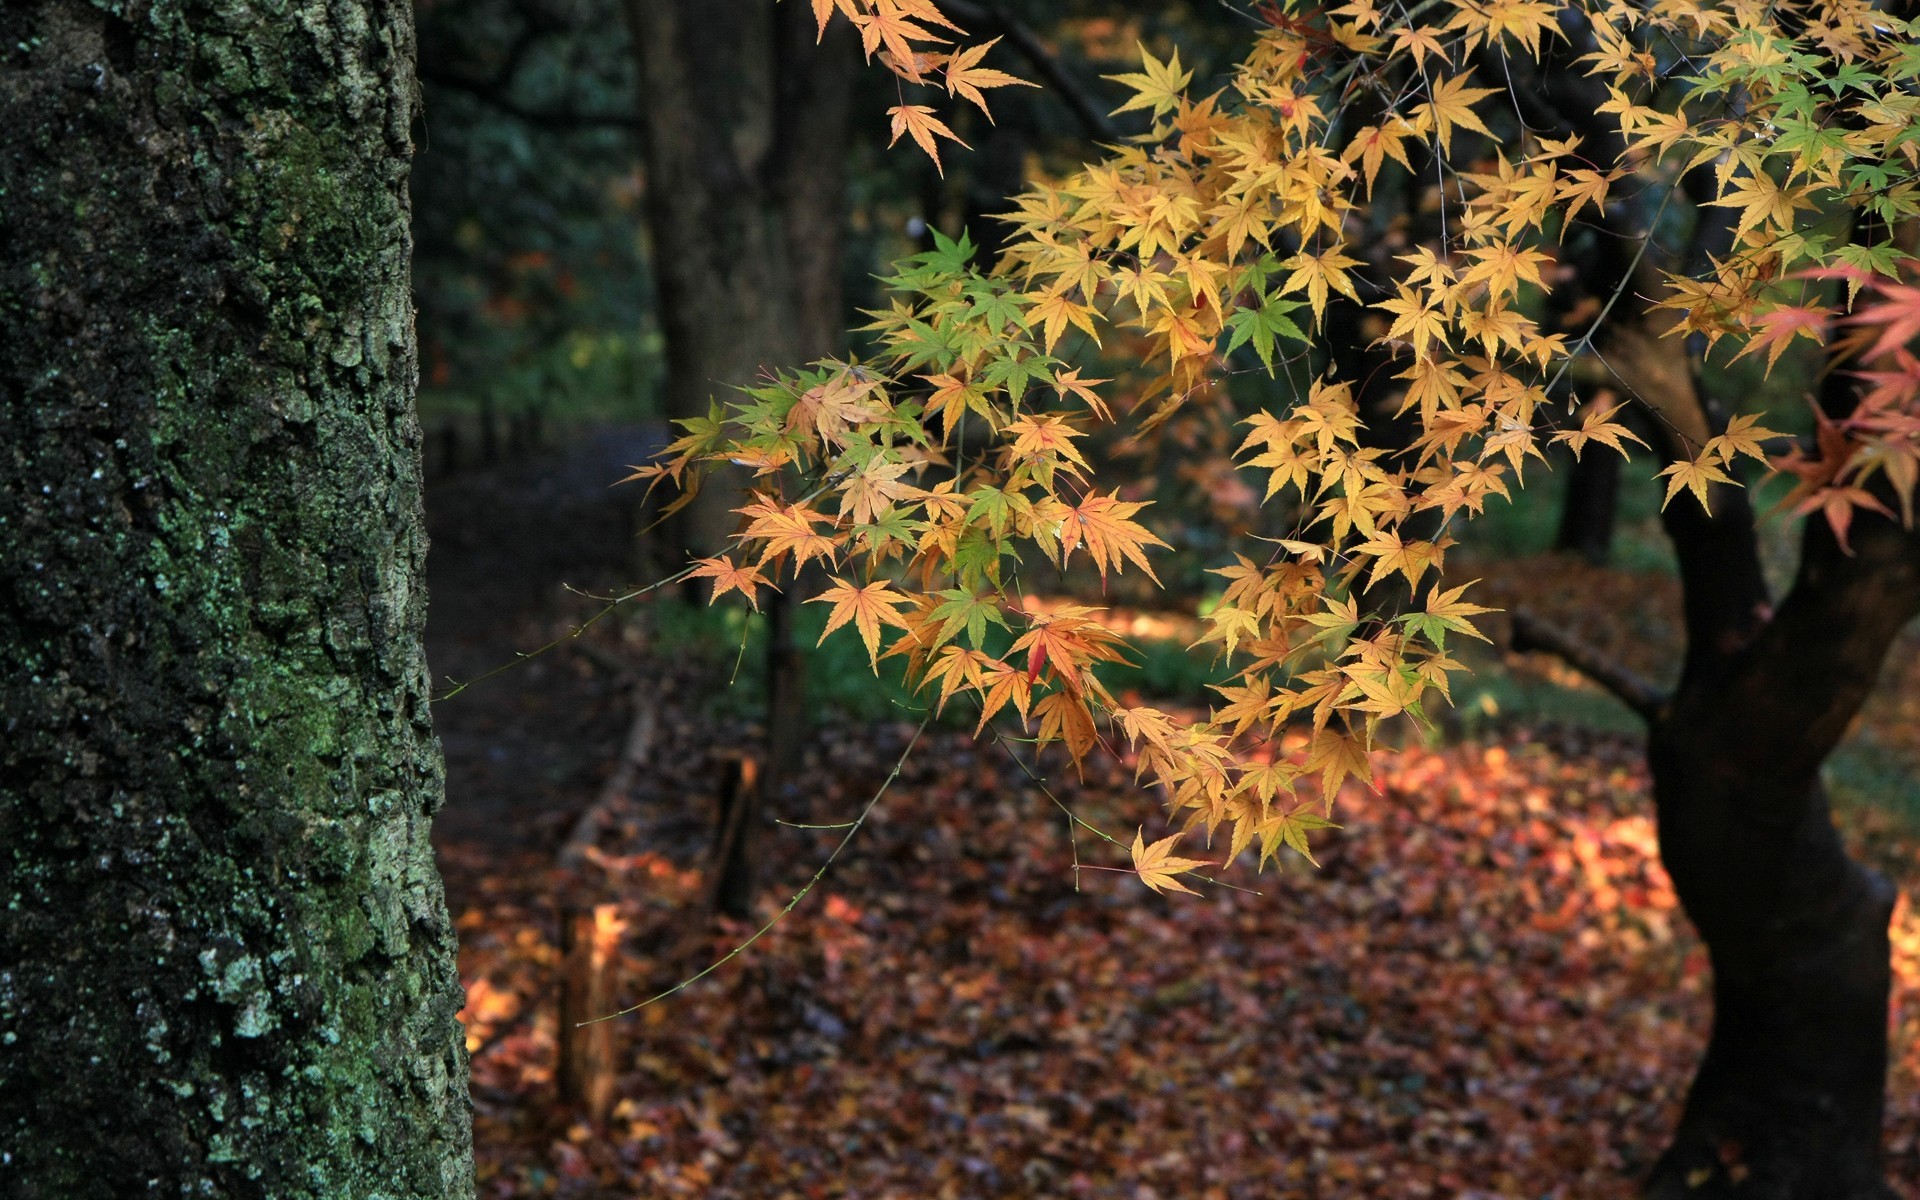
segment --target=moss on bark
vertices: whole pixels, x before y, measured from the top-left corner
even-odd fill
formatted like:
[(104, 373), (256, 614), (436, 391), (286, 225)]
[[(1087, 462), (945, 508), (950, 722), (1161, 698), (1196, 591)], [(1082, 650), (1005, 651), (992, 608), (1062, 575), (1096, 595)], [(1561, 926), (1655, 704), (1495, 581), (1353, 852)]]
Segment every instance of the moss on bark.
[(0, 1064), (0, 1193), (23, 1196), (455, 1197), (472, 1194), (469, 1122), (451, 930), (426, 835), (442, 786), (420, 641), (422, 536), (405, 186), (415, 101), (409, 9), (388, 0), (287, 0), (246, 5), (190, 0), (10, 0), (0, 18), (0, 457), (0, 721)]

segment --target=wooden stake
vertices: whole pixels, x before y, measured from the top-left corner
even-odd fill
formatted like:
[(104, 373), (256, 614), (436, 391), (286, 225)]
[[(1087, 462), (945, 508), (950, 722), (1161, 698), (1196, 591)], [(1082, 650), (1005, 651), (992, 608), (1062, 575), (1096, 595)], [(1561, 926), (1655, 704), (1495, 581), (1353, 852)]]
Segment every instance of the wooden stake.
[(626, 926), (615, 905), (602, 904), (591, 907), (570, 907), (562, 912), (558, 1085), (561, 1103), (577, 1109), (593, 1123), (603, 1122), (612, 1107), (619, 1071), (621, 1022), (594, 1020), (617, 1011), (617, 951)]

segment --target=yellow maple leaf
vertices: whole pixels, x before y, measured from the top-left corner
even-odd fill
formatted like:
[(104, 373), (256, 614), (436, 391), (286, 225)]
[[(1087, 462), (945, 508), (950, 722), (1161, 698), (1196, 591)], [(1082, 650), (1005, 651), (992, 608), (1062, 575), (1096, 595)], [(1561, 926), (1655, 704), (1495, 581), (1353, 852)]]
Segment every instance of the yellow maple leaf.
[(1343, 781), (1351, 776), (1365, 783), (1371, 781), (1371, 770), (1366, 741), (1326, 725), (1315, 734), (1305, 766), (1306, 771), (1320, 770), (1323, 802), (1329, 809)]
[(1697, 498), (1703, 510), (1710, 512), (1707, 497), (1710, 484), (1717, 482), (1732, 483), (1732, 478), (1721, 470), (1712, 457), (1703, 454), (1699, 459), (1677, 461), (1658, 472), (1657, 476), (1670, 476), (1662, 506), (1663, 509), (1683, 488), (1690, 490)]
[(1415, 108), (1413, 112), (1416, 127), (1423, 129), (1430, 127), (1437, 132), (1443, 153), (1450, 153), (1450, 142), (1454, 127), (1458, 126), (1491, 137), (1491, 133), (1473, 110), (1472, 105), (1499, 90), (1491, 88), (1473, 88), (1466, 85), (1471, 72), (1463, 72), (1444, 80), (1432, 90), (1430, 101)]
[(939, 159), (935, 137), (944, 137), (970, 149), (968, 145), (934, 115), (930, 106), (902, 104), (887, 110), (891, 120), (890, 148), (904, 132), (910, 134), (933, 161), (937, 171), (943, 176), (945, 172)]
[(1159, 840), (1150, 846), (1144, 843), (1143, 829), (1139, 829), (1130, 849), (1134, 868), (1142, 883), (1156, 892), (1178, 891), (1193, 894), (1198, 893), (1178, 880), (1180, 874), (1201, 867), (1215, 865), (1211, 862), (1175, 856), (1171, 852), (1178, 839), (1176, 835)]
[(1136, 93), (1112, 114), (1147, 108), (1156, 118), (1176, 108), (1182, 93), (1191, 80), (1192, 71), (1182, 71), (1177, 47), (1166, 62), (1158, 61), (1139, 43), (1145, 73), (1127, 73), (1102, 76), (1128, 86)]
[(1346, 255), (1336, 246), (1313, 254), (1303, 250), (1281, 263), (1282, 268), (1292, 268), (1292, 272), (1283, 283), (1280, 291), (1283, 295), (1299, 289), (1305, 289), (1316, 319), (1323, 319), (1330, 288), (1358, 301), (1358, 293), (1347, 273), (1348, 268), (1361, 265), (1360, 261)]
[(945, 70), (946, 87), (949, 95), (958, 94), (975, 104), (992, 122), (992, 116), (980, 89), (1014, 85), (1033, 87), (1039, 86), (1002, 71), (981, 67), (977, 65), (989, 49), (1001, 39), (997, 37), (990, 41), (961, 49), (947, 64)]

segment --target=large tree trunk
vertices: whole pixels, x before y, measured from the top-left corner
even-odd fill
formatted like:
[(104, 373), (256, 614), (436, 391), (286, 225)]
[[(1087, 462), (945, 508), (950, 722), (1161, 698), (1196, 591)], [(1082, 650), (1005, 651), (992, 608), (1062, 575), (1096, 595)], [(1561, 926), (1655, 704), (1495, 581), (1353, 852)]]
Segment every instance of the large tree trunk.
[(1830, 1200), (1888, 1197), (1881, 1152), (1890, 974), (1888, 928), (1895, 892), (1885, 880), (1848, 857), (1831, 822), (1818, 771), (1871, 690), (1888, 646), (1920, 608), (1920, 534), (1868, 513), (1854, 523), (1851, 555), (1840, 549), (1824, 522), (1809, 523), (1797, 582), (1776, 612), (1767, 610), (1752, 548), (1752, 517), (1741, 494), (1722, 489), (1711, 518), (1677, 503), (1667, 511), (1687, 586), (1690, 650), (1681, 685), (1652, 723), (1650, 742), (1663, 859), (1689, 916), (1709, 948), (1714, 970), (1715, 1025), (1680, 1127), (1649, 1186), (1653, 1197), (1754, 1196)]
[(473, 1195), (469, 1115), (453, 937), (426, 834), (443, 789), (422, 651), (422, 535), (406, 180), (414, 106), (411, 15), (403, 0), (328, 0), (291, 11), (241, 4), (7, 0), (0, 16), (0, 446), (0, 653), (5, 660), (0, 748), (0, 1192), (10, 1197), (197, 1196), (452, 1198)]
[[(1725, 1196), (1796, 1200), (1880, 1200), (1888, 1196), (1882, 1154), (1892, 888), (1847, 855), (1831, 822), (1819, 772), (1874, 685), (1888, 646), (1920, 609), (1920, 533), (1868, 511), (1857, 514), (1848, 553), (1816, 515), (1805, 528), (1799, 573), (1776, 608), (1764, 577), (1749, 492), (1722, 484), (1709, 491), (1709, 510), (1683, 494), (1661, 513), (1681, 569), (1687, 646), (1679, 683), (1670, 698), (1640, 706), (1647, 719), (1662, 858), (1686, 912), (1707, 945), (1714, 971), (1715, 1024), (1679, 1127), (1647, 1184), (1656, 1200)], [(1581, 279), (1591, 296), (1623, 298), (1598, 335), (1614, 385), (1651, 411), (1655, 450), (1666, 462), (1690, 457), (1727, 422), (1700, 383), (1701, 356), (1657, 335), (1644, 298), (1662, 290), (1652, 261), (1634, 252), (1642, 232), (1623, 223), (1632, 206), (1621, 198), (1599, 220), (1603, 234), (1578, 253)], [(1604, 99), (1591, 77), (1569, 68), (1537, 74), (1516, 59), (1516, 91), (1541, 125), (1582, 134), (1602, 161), (1623, 151), (1617, 129), (1594, 117)], [(1712, 213), (1710, 175), (1704, 167), (1681, 182), (1701, 214), (1685, 257), (1692, 268), (1727, 253), (1732, 221)], [(1822, 405), (1835, 414), (1853, 407), (1852, 377), (1836, 362), (1826, 376)], [(1570, 55), (1593, 48), (1582, 21), (1569, 14)]]

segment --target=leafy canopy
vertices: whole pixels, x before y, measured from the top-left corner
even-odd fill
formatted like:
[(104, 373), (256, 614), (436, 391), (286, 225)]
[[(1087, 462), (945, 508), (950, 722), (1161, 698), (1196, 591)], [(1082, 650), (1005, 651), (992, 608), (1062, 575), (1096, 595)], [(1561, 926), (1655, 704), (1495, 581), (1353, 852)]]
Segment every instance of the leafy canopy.
[[(875, 659), (898, 656), (933, 705), (975, 704), (980, 727), (1008, 710), (1079, 761), (1104, 741), (1127, 744), (1182, 826), (1269, 858), (1327, 822), (1297, 790), (1311, 776), (1327, 809), (1346, 778), (1368, 779), (1368, 752), (1384, 720), (1414, 717), (1449, 688), (1448, 636), (1480, 637), (1466, 586), (1442, 587), (1450, 524), (1509, 492), (1545, 442), (1620, 452), (1643, 439), (1622, 423), (1624, 379), (1598, 391), (1565, 386), (1602, 374), (1607, 323), (1628, 311), (1773, 365), (1798, 338), (1852, 352), (1869, 386), (1851, 413), (1819, 412), (1816, 445), (1788, 449), (1751, 414), (1695, 437), (1658, 412), (1668, 502), (1708, 504), (1743, 459), (1777, 463), (1800, 480), (1789, 503), (1845, 532), (1853, 513), (1893, 498), (1909, 521), (1920, 450), (1920, 364), (1906, 346), (1920, 327), (1920, 296), (1902, 235), (1920, 214), (1920, 30), (1859, 0), (1818, 3), (1425, 0), (1409, 7), (1353, 0), (1324, 14), (1271, 3), (1227, 86), (1197, 98), (1176, 52), (1117, 78), (1152, 128), (1068, 177), (1036, 183), (1007, 214), (1016, 231), (1000, 263), (982, 271), (965, 236), (901, 262), (870, 325), (871, 355), (782, 373), (697, 422), (638, 478), (695, 485), (702, 470), (728, 460), (750, 465), (756, 487), (733, 553), (699, 563), (719, 593), (755, 590), (816, 559), (835, 569), (830, 628), (852, 625)], [(1244, 418), (1237, 462), (1293, 531), (1215, 571), (1226, 589), (1202, 640), (1237, 670), (1206, 719), (1187, 720), (1115, 699), (1099, 676), (1125, 646), (1089, 609), (1030, 607), (1021, 577), (1040, 563), (1148, 573), (1163, 543), (1142, 519), (1144, 503), (1098, 473), (1084, 447), (1099, 426), (1145, 436), (1181, 406), (1221, 397), (1224, 376), (1250, 352), (1290, 398)], [(813, 0), (822, 27), (838, 11), (895, 74), (986, 106), (979, 91), (1020, 81), (978, 65), (986, 45), (939, 50), (961, 32), (928, 0)], [(1338, 304), (1357, 305), (1413, 436), (1395, 447), (1371, 439), (1356, 388), (1318, 348)], [(1599, 138), (1542, 133), (1509, 80), (1552, 54), (1576, 60), (1604, 89)], [(1575, 239), (1636, 236), (1632, 270), (1565, 331), (1548, 331)], [(1726, 238), (1706, 262), (1679, 263), (1654, 248), (1677, 192), (1704, 178), (1696, 220), (1725, 210)], [(1124, 393), (1089, 375), (1093, 350), (1117, 337), (1156, 372), (1149, 387)], [(1137, 837), (1132, 854), (1141, 879), (1158, 891), (1199, 862)], [(890, 116), (931, 155), (949, 132), (930, 106), (904, 102)]]

